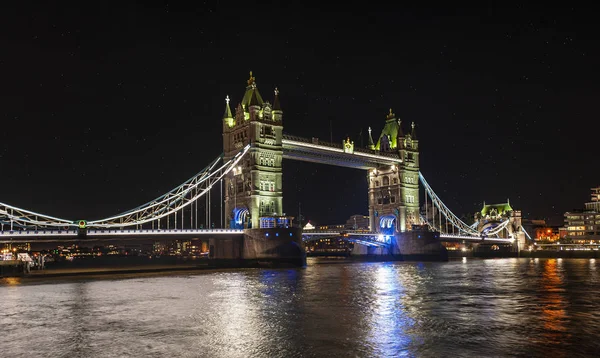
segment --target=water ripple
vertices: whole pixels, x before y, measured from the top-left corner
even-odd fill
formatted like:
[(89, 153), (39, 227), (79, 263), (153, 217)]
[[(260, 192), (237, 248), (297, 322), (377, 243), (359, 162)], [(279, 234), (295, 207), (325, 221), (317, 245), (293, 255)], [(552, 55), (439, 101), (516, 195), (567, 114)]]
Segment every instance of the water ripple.
[(33, 283), (26, 280), (4, 281), (0, 288), (0, 323), (3, 331), (2, 356), (13, 357), (49, 356), (56, 357), (326, 357), (583, 357), (600, 355), (600, 301), (596, 299), (600, 294), (599, 260), (560, 259), (494, 259), (425, 263), (364, 263), (312, 264), (302, 269), (254, 269), (113, 279), (54, 280), (52, 284)]

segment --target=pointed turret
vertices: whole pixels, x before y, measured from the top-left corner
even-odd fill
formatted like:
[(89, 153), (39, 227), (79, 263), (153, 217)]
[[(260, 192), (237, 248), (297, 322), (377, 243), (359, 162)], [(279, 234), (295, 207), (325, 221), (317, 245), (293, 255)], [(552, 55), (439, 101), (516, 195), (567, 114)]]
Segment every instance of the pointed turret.
[(230, 101), (230, 99), (228, 95), (227, 95), (225, 100), (226, 102), (225, 110), (224, 114), (223, 119), (233, 118), (229, 103)]
[(273, 116), (273, 120), (276, 121), (282, 121), (282, 118), (283, 112), (281, 108), (279, 97), (279, 91), (277, 87), (276, 87), (274, 91), (273, 112), (272, 110)]
[(404, 134), (402, 128), (402, 123), (401, 119), (399, 119), (397, 120), (398, 124), (398, 132), (397, 137), (399, 138), (403, 138), (404, 136)]
[(279, 91), (277, 87), (276, 87), (274, 91), (275, 96), (274, 97), (273, 106), (273, 110), (281, 110), (281, 108), (279, 98)]
[(415, 125), (414, 120), (411, 125), (412, 130), (411, 131), (411, 137), (414, 141), (415, 140), (417, 139)]
[(227, 95), (225, 100), (226, 104), (224, 113), (223, 118), (224, 128), (230, 128), (234, 127), (235, 123), (229, 104), (230, 100), (228, 95)]
[(245, 111), (249, 111), (249, 106), (254, 105), (262, 106), (264, 102), (257, 88), (256, 83), (256, 79), (252, 75), (252, 71), (250, 71), (250, 77), (247, 81), (248, 84), (242, 101), (242, 105)]
[(373, 147), (375, 147), (373, 139), (371, 134), (372, 132), (372, 130), (370, 126), (368, 128), (368, 148), (371, 149), (376, 149)]

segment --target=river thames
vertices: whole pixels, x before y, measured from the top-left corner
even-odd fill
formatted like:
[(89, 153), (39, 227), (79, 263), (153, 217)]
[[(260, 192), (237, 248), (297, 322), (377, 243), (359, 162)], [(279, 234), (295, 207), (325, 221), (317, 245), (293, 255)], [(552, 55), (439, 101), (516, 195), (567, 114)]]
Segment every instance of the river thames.
[(26, 279), (13, 278), (0, 280), (0, 324), (2, 328), (1, 357), (384, 357), (600, 357), (600, 259), (465, 259), (438, 263), (325, 261), (308, 258), (308, 267), (297, 269), (235, 269), (105, 277)]

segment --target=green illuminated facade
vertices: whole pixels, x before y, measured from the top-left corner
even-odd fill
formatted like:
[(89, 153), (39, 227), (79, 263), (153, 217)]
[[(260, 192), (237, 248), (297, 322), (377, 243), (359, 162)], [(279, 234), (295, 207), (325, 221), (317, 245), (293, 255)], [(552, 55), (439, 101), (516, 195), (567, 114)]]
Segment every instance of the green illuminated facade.
[(250, 71), (250, 75), (242, 101), (236, 107), (233, 115), (229, 103), (229, 97), (227, 97), (223, 123), (224, 160), (227, 161), (248, 144), (252, 145), (249, 154), (225, 178), (224, 196), (225, 216), (229, 223), (238, 228), (259, 228), (259, 217), (264, 216), (282, 216), (283, 203), (282, 186), (282, 161), (283, 157), (282, 136), (283, 125), (282, 120), (283, 113), (280, 107), (278, 92), (275, 88), (273, 103), (264, 101), (258, 90), (255, 79)]

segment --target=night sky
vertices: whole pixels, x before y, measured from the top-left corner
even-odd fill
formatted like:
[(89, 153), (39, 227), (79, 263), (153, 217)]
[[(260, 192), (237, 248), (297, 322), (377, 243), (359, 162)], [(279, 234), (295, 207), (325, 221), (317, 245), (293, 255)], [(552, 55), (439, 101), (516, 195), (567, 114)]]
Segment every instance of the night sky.
[[(458, 215), (480, 211), (482, 204), (507, 201), (527, 218), (545, 218), (560, 225), (564, 211), (583, 207), (593, 186), (600, 185), (597, 105), (600, 92), (600, 61), (595, 10), (582, 8), (541, 8), (499, 2), (500, 8), (489, 2), (480, 8), (404, 8), (362, 3), (360, 7), (315, 8), (307, 4), (247, 5), (242, 8), (232, 2), (210, 2), (201, 6), (150, 1), (145, 5), (123, 2), (72, 3), (69, 7), (20, 1), (2, 5), (0, 20), (0, 202), (66, 219), (99, 219), (136, 207), (166, 192), (193, 176), (222, 152), (222, 121), (225, 97), (229, 95), (234, 106), (241, 101), (250, 70), (264, 99), (272, 101), (275, 86), (280, 90), (285, 133), (339, 142), (347, 137), (366, 145), (369, 125), (377, 138), (390, 108), (407, 126), (414, 120), (421, 149), (421, 172), (448, 207)], [(366, 172), (287, 160), (284, 164), (284, 210), (296, 216), (300, 200), (304, 216), (317, 224), (342, 223), (352, 214), (368, 214)]]

